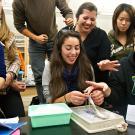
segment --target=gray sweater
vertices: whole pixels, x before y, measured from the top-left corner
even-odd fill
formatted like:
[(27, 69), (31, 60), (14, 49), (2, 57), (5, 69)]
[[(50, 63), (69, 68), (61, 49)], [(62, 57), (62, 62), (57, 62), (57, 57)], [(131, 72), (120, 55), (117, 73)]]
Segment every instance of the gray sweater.
[[(64, 18), (73, 18), (73, 14), (71, 9), (68, 6), (66, 2), (66, 0), (14, 0), (12, 5), (13, 9), (14, 24), (17, 30), (20, 32), (27, 27), (31, 32), (37, 35), (43, 34), (47, 34), (49, 38), (49, 40), (54, 40), (55, 37), (57, 32), (56, 17), (55, 10), (56, 6), (60, 11)], [(26, 22), (26, 26), (25, 24)]]

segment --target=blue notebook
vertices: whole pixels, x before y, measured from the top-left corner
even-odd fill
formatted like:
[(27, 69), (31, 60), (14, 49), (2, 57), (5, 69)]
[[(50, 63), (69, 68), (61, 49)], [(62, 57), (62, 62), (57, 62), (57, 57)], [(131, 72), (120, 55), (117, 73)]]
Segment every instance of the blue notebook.
[(18, 129), (24, 125), (28, 124), (26, 123), (28, 122), (21, 122), (17, 123), (7, 123), (9, 124), (5, 123), (0, 123), (0, 135), (10, 135)]

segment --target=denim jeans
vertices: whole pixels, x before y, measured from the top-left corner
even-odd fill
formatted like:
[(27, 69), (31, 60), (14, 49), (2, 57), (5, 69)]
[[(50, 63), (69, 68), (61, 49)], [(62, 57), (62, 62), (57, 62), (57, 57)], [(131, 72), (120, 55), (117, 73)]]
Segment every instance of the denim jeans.
[(53, 46), (53, 42), (48, 42), (44, 44), (40, 44), (31, 39), (29, 41), (29, 50), (30, 62), (34, 76), (37, 92), (37, 94), (39, 98), (40, 103), (45, 103), (44, 95), (43, 94), (42, 79), (42, 74), (44, 69), (45, 63), (44, 63), (45, 61), (46, 55), (49, 59), (52, 51)]

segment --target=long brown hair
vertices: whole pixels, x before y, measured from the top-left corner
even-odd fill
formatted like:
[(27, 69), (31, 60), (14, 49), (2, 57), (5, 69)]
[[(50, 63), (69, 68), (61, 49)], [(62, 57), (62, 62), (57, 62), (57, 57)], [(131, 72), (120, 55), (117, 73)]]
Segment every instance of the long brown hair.
[[(8, 48), (7, 44), (8, 44), (10, 39), (13, 34), (12, 35), (8, 27), (6, 22), (4, 10), (2, 8), (1, 13), (1, 19), (0, 34), (0, 38), (1, 42), (5, 45), (5, 47), (8, 52), (8, 59), (11, 61), (15, 59), (16, 50), (15, 52), (16, 48), (14, 44), (14, 47), (10, 48), (11, 47)], [(14, 41), (13, 44), (15, 43)]]
[(50, 69), (51, 73), (51, 78), (49, 86), (51, 96), (53, 101), (57, 98), (63, 95), (67, 92), (67, 87), (62, 77), (64, 69), (66, 66), (61, 55), (61, 49), (63, 44), (65, 40), (66, 39), (70, 37), (74, 37), (78, 39), (80, 44), (80, 53), (76, 61), (76, 63), (79, 69), (78, 78), (78, 84), (79, 91), (81, 91), (85, 89), (87, 87), (85, 81), (88, 80), (93, 80), (93, 78), (90, 61), (88, 59), (85, 52), (84, 51), (83, 46), (82, 48), (82, 43), (81, 38), (79, 33), (74, 31), (69, 30), (65, 30), (67, 31), (62, 32), (59, 36), (55, 45), (54, 46), (53, 53), (52, 53)]

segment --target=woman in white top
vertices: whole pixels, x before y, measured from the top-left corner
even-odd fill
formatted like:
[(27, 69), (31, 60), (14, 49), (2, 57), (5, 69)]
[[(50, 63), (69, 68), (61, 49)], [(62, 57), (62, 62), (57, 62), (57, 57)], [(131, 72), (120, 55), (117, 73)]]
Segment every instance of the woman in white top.
[[(67, 104), (72, 106), (83, 105), (89, 96), (90, 93), (84, 93), (84, 90), (88, 87), (85, 81), (88, 80), (94, 80), (94, 76), (92, 67), (86, 55), (82, 46), (81, 38), (79, 33), (74, 31), (67, 30), (62, 33), (61, 34), (57, 40), (57, 42), (54, 47), (50, 63), (46, 61), (46, 66), (43, 73), (43, 78), (42, 82), (44, 90), (44, 94), (47, 102), (52, 102), (50, 103), (59, 102), (66, 102)], [(93, 91), (95, 92), (91, 92), (91, 96), (94, 100), (95, 104), (100, 105), (103, 103), (104, 97), (101, 91)]]

